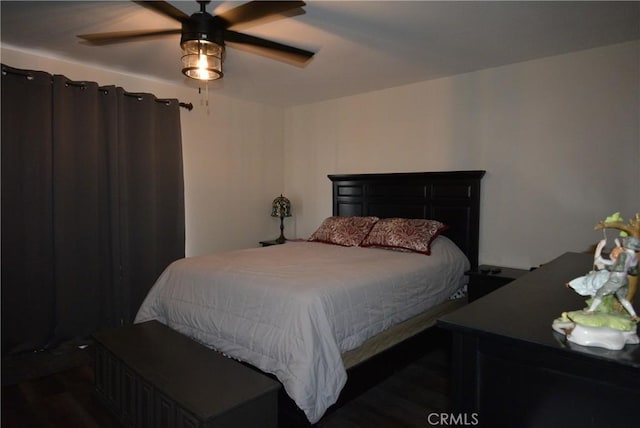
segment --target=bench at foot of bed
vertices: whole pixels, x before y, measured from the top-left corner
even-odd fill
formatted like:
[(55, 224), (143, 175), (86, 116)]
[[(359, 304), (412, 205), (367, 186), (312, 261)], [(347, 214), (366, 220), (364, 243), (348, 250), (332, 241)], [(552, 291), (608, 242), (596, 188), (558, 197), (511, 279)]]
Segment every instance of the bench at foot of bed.
[(127, 427), (201, 427), (211, 428), (234, 427), (277, 427), (277, 398), (280, 384), (266, 376), (197, 343), (183, 335), (156, 321), (150, 321), (96, 333), (95, 388), (104, 403)]

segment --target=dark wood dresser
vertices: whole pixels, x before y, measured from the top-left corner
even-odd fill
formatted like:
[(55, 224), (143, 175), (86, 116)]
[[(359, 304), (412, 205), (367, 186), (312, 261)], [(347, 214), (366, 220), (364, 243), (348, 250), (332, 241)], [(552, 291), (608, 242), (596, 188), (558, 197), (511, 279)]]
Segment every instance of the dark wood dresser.
[(96, 392), (126, 427), (171, 428), (194, 428), (277, 427), (277, 398), (280, 384), (266, 376), (195, 342), (189, 338), (156, 321), (150, 321), (101, 332), (94, 335), (96, 342)]
[(481, 427), (565, 427), (572, 426), (600, 428), (639, 426), (640, 419), (640, 345), (627, 345), (623, 350), (615, 351), (592, 347), (585, 347), (568, 342), (564, 336), (553, 331), (551, 324), (562, 312), (585, 308), (585, 298), (564, 285), (570, 280), (587, 273), (592, 268), (593, 258), (590, 254), (566, 253), (560, 257), (500, 288), (489, 295), (439, 319), (438, 325), (453, 332), (453, 358), (452, 391), (453, 411), (476, 415)]

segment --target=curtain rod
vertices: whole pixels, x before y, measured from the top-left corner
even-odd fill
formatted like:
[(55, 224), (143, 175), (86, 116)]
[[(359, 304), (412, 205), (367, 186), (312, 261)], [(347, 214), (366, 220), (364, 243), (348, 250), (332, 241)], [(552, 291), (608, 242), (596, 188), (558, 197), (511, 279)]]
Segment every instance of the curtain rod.
[[(16, 75), (23, 76), (28, 80), (33, 80), (34, 78), (33, 74), (26, 70), (21, 70), (6, 66), (2, 65), (2, 73), (5, 74), (11, 73)], [(67, 85), (83, 88), (87, 86), (85, 81), (73, 81), (65, 77)], [(179, 107), (184, 108), (190, 112), (193, 108), (193, 103), (178, 102)], [(142, 94), (131, 93), (125, 91), (122, 93), (126, 96), (135, 97), (141, 98)], [(161, 103), (168, 105), (171, 101), (170, 99), (162, 99), (156, 98), (155, 101)], [(108, 91), (105, 87), (99, 87), (99, 90)], [(53, 76), (51, 76), (51, 82), (53, 82)]]
[[(184, 108), (190, 111), (194, 108), (192, 103), (188, 103), (180, 102), (179, 100), (179, 107), (180, 107)], [(139, 100), (144, 95), (140, 93), (132, 93), (125, 91), (122, 93), (126, 96), (133, 97), (137, 97)], [(169, 105), (171, 101), (171, 99), (162, 99), (156, 98), (155, 101), (159, 103), (165, 103), (163, 104)]]

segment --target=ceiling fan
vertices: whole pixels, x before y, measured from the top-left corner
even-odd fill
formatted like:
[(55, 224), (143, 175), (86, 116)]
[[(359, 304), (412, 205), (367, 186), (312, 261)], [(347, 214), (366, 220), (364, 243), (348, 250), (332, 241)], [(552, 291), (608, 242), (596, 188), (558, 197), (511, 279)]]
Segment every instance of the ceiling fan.
[(126, 42), (151, 37), (181, 34), (180, 45), (183, 51), (182, 62), (182, 73), (191, 78), (208, 81), (223, 77), (222, 66), (225, 54), (225, 41), (250, 47), (276, 59), (299, 64), (303, 64), (313, 57), (313, 52), (232, 30), (232, 27), (270, 17), (275, 17), (282, 14), (290, 16), (304, 13), (305, 1), (252, 1), (214, 16), (206, 12), (206, 5), (211, 1), (198, 1), (201, 9), (190, 16), (165, 1), (134, 1), (139, 4), (173, 19), (181, 23), (181, 28), (173, 29), (121, 31), (78, 35), (78, 37), (92, 44), (99, 45)]

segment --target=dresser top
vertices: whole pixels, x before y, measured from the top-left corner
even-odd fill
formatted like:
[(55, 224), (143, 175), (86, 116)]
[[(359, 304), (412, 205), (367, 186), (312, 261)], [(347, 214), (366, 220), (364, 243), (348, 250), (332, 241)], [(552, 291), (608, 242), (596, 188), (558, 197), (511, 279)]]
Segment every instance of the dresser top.
[(586, 357), (607, 360), (613, 363), (640, 368), (640, 345), (626, 345), (624, 349), (616, 351), (593, 347), (586, 347), (571, 343), (564, 336), (552, 330), (552, 322), (564, 312), (579, 310), (586, 307), (585, 298), (566, 285), (572, 279), (584, 275), (593, 267), (593, 255), (578, 253), (566, 253), (561, 256), (486, 296), (440, 318), (437, 324), (444, 328), (473, 335), (487, 335), (510, 341), (525, 342), (529, 344), (553, 348), (559, 351), (577, 354)]

